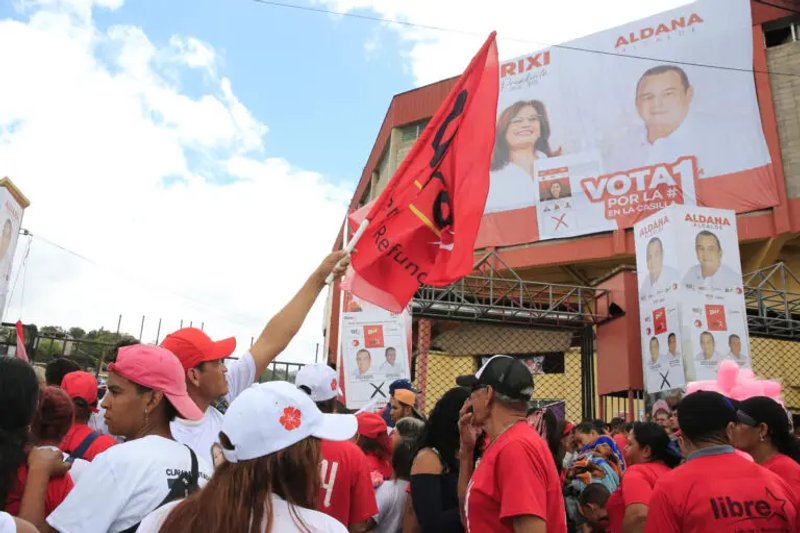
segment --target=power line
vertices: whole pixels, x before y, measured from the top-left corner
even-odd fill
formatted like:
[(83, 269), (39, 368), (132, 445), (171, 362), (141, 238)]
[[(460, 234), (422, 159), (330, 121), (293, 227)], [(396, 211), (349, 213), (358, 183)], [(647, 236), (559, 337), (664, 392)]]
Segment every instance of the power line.
[(209, 311), (218, 316), (223, 317), (229, 322), (244, 328), (251, 327), (239, 321), (241, 320), (255, 320), (255, 317), (240, 315), (237, 320), (226, 314), (220, 314), (219, 309), (211, 304), (200, 301), (179, 292), (164, 288), (145, 281), (140, 278), (136, 278), (127, 272), (121, 271), (87, 257), (77, 252), (50, 240), (40, 235), (31, 233), (26, 231), (26, 235), (41, 241), (62, 251), (76, 257), (101, 269), (113, 270), (117, 274), (132, 278), (139, 284), (161, 293), (167, 293), (179, 298), (201, 310)]
[[(526, 39), (503, 36), (504, 40), (508, 41), (585, 53), (590, 53), (620, 58), (641, 60), (705, 68), (748, 73), (766, 74), (776, 76), (800, 77), (800, 73), (777, 72), (766, 70), (718, 65), (643, 56), (632, 54), (625, 54), (562, 44), (554, 44)], [(293, 4), (271, 0), (251, 0), (259, 4), (321, 14), (334, 15), (387, 24), (479, 37), (486, 37), (486, 33), (439, 26), (415, 23), (411, 22), (368, 15)]]

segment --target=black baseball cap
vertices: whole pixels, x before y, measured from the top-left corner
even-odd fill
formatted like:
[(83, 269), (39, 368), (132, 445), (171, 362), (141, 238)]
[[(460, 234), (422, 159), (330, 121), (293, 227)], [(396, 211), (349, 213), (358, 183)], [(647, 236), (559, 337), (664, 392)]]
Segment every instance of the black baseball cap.
[(677, 406), (678, 414), (678, 421), (682, 434), (693, 440), (725, 431), (729, 423), (737, 421), (737, 402), (715, 392), (701, 390), (685, 396)]
[(737, 417), (738, 421), (751, 427), (755, 427), (762, 423), (766, 424), (769, 427), (770, 433), (779, 435), (788, 433), (790, 429), (788, 416), (786, 412), (780, 404), (771, 398), (763, 396), (749, 398), (738, 403)]
[(474, 389), (486, 386), (490, 386), (499, 393), (511, 398), (528, 401), (533, 393), (533, 377), (526, 365), (516, 358), (506, 355), (494, 355), (473, 375), (463, 375), (456, 378), (456, 383), (460, 386)]

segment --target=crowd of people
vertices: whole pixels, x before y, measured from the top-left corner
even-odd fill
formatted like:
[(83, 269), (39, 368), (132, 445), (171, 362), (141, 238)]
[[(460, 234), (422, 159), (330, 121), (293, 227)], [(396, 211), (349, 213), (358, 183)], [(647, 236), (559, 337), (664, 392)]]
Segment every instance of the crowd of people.
[(200, 330), (186, 327), (167, 336), (160, 346), (135, 343), (117, 348), (107, 368), (107, 383), (99, 396), (96, 378), (65, 357), (53, 360), (43, 373), (20, 359), (0, 357), (0, 532), (289, 532), (293, 531), (418, 533), (439, 532), (603, 532), (798, 531), (800, 504), (800, 449), (782, 405), (767, 397), (756, 397), (738, 402), (714, 392), (696, 391), (672, 406), (662, 401), (653, 406), (652, 421), (629, 423), (622, 419), (567, 422), (550, 410), (531, 407), (534, 383), (530, 370), (517, 358), (499, 354), (488, 359), (474, 375), (460, 376), (426, 415), (419, 410), (419, 393), (408, 380), (397, 380), (390, 388), (391, 398), (382, 411), (349, 413), (340, 403), (339, 373), (326, 364), (305, 365), (290, 382), (255, 382), (295, 335), (330, 273), (342, 275), (341, 252), (328, 256), (289, 303), (267, 323), (260, 337), (244, 355), (225, 364), (235, 349), (235, 339), (214, 341)]

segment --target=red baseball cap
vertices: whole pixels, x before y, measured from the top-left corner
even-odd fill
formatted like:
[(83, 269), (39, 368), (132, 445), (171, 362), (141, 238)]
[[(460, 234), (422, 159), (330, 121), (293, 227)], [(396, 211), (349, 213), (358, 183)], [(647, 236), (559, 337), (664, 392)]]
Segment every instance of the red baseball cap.
[(387, 425), (383, 418), (378, 413), (363, 412), (356, 415), (358, 425), (357, 434), (373, 439), (377, 438), (382, 434), (387, 436)]
[(172, 352), (158, 346), (138, 344), (119, 348), (116, 362), (108, 364), (108, 370), (144, 387), (162, 392), (178, 412), (182, 418), (190, 420), (200, 420), (204, 414), (188, 395), (186, 385), (185, 372)]
[(185, 371), (195, 367), (203, 362), (222, 359), (231, 355), (236, 348), (236, 339), (232, 337), (218, 341), (214, 341), (200, 329), (194, 328), (183, 328), (170, 334), (162, 341), (161, 346), (174, 354), (180, 361)]
[(79, 398), (85, 401), (92, 412), (99, 412), (95, 405), (97, 401), (97, 389), (98, 385), (96, 379), (91, 373), (83, 371), (76, 371), (66, 374), (63, 378), (61, 384), (61, 389), (65, 391), (68, 396), (73, 399)]

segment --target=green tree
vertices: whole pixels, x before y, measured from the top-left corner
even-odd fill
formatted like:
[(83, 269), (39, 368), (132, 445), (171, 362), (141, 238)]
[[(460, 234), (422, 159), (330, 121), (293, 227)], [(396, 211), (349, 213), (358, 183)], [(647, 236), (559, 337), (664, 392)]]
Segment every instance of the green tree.
[(86, 335), (86, 331), (79, 327), (71, 327), (68, 332), (71, 337), (75, 339), (81, 339), (85, 337)]

